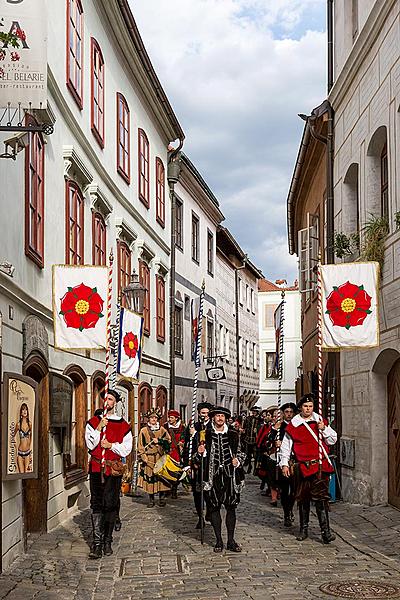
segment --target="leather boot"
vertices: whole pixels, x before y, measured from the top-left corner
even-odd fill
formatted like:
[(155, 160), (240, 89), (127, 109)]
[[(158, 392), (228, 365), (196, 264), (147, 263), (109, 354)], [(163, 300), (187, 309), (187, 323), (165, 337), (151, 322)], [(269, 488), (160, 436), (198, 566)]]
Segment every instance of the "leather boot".
[(113, 538), (112, 535), (114, 528), (116, 516), (115, 512), (110, 512), (106, 514), (104, 528), (104, 539), (103, 552), (105, 556), (109, 556), (113, 554), (112, 545)]
[(94, 559), (98, 559), (102, 557), (102, 535), (103, 515), (100, 513), (92, 513), (91, 517), (92, 523), (93, 541), (91, 549), (89, 554), (89, 558)]
[(287, 507), (285, 507), (284, 512), (284, 526), (287, 527), (291, 527), (293, 523), (292, 521), (291, 514), (290, 510), (287, 509)]
[(315, 505), (317, 514), (321, 530), (322, 540), (324, 544), (328, 544), (335, 540), (336, 536), (331, 532), (330, 527), (328, 511), (327, 502), (320, 500), (315, 503)]
[(309, 513), (310, 511), (310, 501), (299, 502), (299, 512), (300, 528), (298, 536), (295, 538), (299, 541), (303, 541), (308, 538)]

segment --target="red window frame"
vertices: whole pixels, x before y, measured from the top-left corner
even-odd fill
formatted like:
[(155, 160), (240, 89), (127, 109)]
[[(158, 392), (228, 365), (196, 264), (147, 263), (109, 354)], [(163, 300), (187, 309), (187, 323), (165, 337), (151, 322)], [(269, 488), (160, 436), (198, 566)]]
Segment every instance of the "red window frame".
[(163, 227), (165, 227), (165, 169), (162, 161), (158, 156), (156, 159), (156, 219), (159, 224)]
[(160, 342), (165, 342), (165, 281), (160, 275), (156, 275), (156, 285), (157, 307), (157, 340)]
[(67, 43), (66, 54), (67, 58), (66, 65), (66, 81), (67, 87), (71, 93), (80, 110), (83, 110), (83, 56), (84, 44), (83, 9), (81, 0), (67, 0), (67, 26), (66, 45)]
[(104, 147), (104, 135), (105, 105), (105, 79), (104, 58), (98, 43), (92, 36), (91, 41), (91, 127), (93, 134), (102, 149)]
[(131, 251), (126, 243), (118, 239), (117, 245), (118, 257), (118, 296), (121, 297), (121, 305), (126, 307), (126, 298), (122, 294), (122, 290), (127, 286), (130, 281), (131, 271)]
[(117, 171), (128, 184), (130, 184), (130, 112), (128, 104), (124, 96), (118, 92), (117, 95)]
[(72, 181), (66, 181), (66, 251), (65, 260), (66, 264), (75, 265), (80, 265), (84, 264), (84, 198), (81, 191), (76, 183)]
[(29, 143), (25, 150), (25, 254), (42, 269), (44, 266), (44, 189), (45, 185), (44, 176), (44, 158), (45, 154), (44, 145), (44, 141), (40, 133), (32, 131), (29, 135)]
[(149, 142), (146, 134), (143, 129), (138, 129), (138, 177), (139, 183), (138, 187), (139, 191), (139, 198), (148, 209), (150, 206), (150, 173), (149, 175), (150, 155)]
[(143, 261), (139, 259), (139, 281), (146, 289), (144, 298), (143, 315), (144, 320), (143, 327), (144, 334), (148, 336), (150, 335), (150, 269), (148, 265)]
[(92, 212), (92, 264), (98, 266), (106, 266), (106, 226), (105, 221), (102, 215), (97, 212)]

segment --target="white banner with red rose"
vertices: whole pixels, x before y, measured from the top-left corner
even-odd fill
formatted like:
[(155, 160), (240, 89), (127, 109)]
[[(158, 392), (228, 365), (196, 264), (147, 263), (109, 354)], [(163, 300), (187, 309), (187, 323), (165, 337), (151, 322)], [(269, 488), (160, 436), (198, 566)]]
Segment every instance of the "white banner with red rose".
[(121, 308), (120, 317), (119, 348), (118, 348), (117, 373), (124, 378), (138, 381), (141, 362), (142, 352), (143, 317), (125, 308)]
[(350, 263), (321, 266), (322, 304), (322, 346), (323, 350), (348, 349), (379, 346), (378, 284), (379, 280), (379, 264), (375, 262), (367, 262), (365, 263)]
[(108, 279), (108, 268), (101, 266), (83, 266), (53, 265), (53, 303), (54, 325), (55, 347), (61, 349), (105, 349), (107, 344), (107, 301)]

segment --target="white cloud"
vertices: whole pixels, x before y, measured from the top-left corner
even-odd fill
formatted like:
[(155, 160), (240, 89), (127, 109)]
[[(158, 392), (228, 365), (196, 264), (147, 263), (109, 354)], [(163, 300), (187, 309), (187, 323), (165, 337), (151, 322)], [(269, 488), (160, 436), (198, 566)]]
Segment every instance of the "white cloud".
[(267, 277), (292, 279), (296, 276), (295, 261), (288, 256), (286, 236), (286, 199), (303, 125), (297, 116), (297, 112), (308, 112), (325, 98), (325, 34), (321, 31), (306, 30), (309, 22), (315, 24), (315, 15), (320, 16), (326, 0), (136, 0), (130, 3), (149, 54), (186, 134), (185, 150), (219, 199), (228, 226), (246, 251)]

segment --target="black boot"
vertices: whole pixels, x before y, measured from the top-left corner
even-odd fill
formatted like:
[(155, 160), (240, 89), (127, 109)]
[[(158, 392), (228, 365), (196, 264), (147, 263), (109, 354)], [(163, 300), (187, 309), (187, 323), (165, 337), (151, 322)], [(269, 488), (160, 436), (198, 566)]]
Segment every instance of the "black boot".
[(105, 556), (109, 556), (113, 554), (112, 545), (113, 538), (112, 534), (114, 530), (116, 516), (115, 512), (110, 512), (105, 514), (104, 531), (104, 537), (103, 552)]
[(309, 513), (310, 511), (310, 501), (304, 501), (299, 503), (299, 512), (300, 528), (298, 536), (295, 538), (299, 541), (303, 541), (308, 538)]
[(322, 540), (324, 544), (328, 544), (335, 540), (336, 536), (331, 532), (330, 527), (329, 519), (327, 502), (320, 500), (315, 503), (316, 510), (321, 530)]
[(89, 554), (89, 558), (94, 559), (98, 559), (102, 557), (102, 535), (103, 515), (100, 513), (92, 513), (91, 517), (92, 521), (93, 541), (90, 553)]
[(293, 523), (291, 513), (291, 511), (286, 508), (284, 510), (284, 526), (287, 527), (291, 527)]
[(149, 498), (148, 502), (147, 507), (150, 508), (154, 507), (155, 504), (154, 499), (154, 494), (149, 494)]
[(122, 526), (122, 523), (120, 519), (119, 515), (117, 515), (115, 522), (114, 530), (117, 532), (121, 530)]
[(166, 501), (164, 492), (159, 492), (159, 496), (158, 505), (161, 507), (165, 507), (166, 505)]
[(218, 553), (222, 552), (223, 548), (222, 533), (221, 528), (222, 530), (222, 521), (220, 511), (219, 509), (210, 511), (210, 519), (215, 533), (216, 541), (214, 548), (214, 552)]
[(171, 499), (176, 499), (178, 498), (177, 491), (177, 486), (173, 485), (175, 486), (172, 486), (171, 491)]

